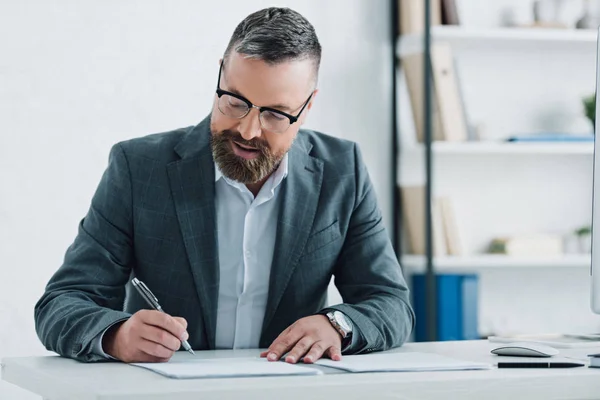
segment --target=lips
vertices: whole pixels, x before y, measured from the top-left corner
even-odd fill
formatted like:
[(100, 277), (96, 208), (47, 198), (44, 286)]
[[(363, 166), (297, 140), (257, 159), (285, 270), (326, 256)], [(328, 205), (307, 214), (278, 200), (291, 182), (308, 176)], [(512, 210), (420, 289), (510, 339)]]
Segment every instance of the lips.
[(244, 159), (249, 160), (257, 158), (260, 154), (260, 151), (257, 149), (249, 146), (243, 145), (239, 143), (234, 141), (230, 141), (233, 152), (238, 156)]
[(259, 150), (255, 148), (250, 146), (244, 145), (238, 142), (233, 142), (237, 145), (243, 149), (252, 151), (256, 151)]

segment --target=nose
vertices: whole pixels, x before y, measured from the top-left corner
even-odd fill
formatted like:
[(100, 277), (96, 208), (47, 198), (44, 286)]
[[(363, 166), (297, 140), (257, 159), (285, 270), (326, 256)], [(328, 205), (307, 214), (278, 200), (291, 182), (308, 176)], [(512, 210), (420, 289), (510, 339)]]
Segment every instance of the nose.
[(248, 114), (240, 122), (239, 131), (242, 137), (246, 140), (250, 140), (256, 137), (260, 137), (261, 135), (260, 112), (257, 108), (252, 108)]

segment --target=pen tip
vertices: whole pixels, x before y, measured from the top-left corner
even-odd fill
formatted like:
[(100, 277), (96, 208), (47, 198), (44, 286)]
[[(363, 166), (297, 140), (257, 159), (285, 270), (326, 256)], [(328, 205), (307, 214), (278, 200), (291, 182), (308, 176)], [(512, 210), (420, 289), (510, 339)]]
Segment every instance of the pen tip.
[(189, 349), (189, 352), (193, 355), (195, 355), (195, 352), (191, 349)]

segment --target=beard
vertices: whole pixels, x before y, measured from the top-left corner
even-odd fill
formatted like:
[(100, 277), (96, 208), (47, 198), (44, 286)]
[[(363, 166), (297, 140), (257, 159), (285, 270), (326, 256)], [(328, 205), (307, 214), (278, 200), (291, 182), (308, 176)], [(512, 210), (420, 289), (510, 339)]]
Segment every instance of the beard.
[[(244, 184), (251, 184), (256, 183), (262, 180), (274, 171), (279, 165), (287, 151), (277, 153), (273, 153), (267, 143), (256, 138), (249, 140), (243, 139), (239, 133), (228, 130), (219, 133), (211, 132), (211, 145), (214, 160), (222, 174), (228, 178)], [(258, 152), (257, 156), (253, 159), (248, 160), (238, 156), (233, 151), (232, 147), (234, 142), (254, 148)]]

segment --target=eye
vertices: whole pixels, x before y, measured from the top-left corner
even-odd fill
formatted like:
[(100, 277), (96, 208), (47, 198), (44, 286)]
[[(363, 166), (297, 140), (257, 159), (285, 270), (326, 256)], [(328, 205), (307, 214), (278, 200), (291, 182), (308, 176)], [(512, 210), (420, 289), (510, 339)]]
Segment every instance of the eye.
[(235, 97), (231, 96), (226, 96), (228, 97), (227, 102), (228, 100), (228, 105), (235, 108), (246, 108), (247, 106), (247, 104), (241, 100)]
[(267, 118), (276, 121), (280, 121), (285, 119), (288, 117), (286, 117), (281, 114), (271, 111), (264, 111), (263, 113), (265, 118)]

